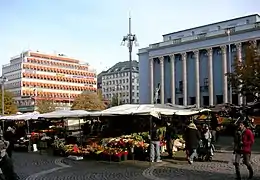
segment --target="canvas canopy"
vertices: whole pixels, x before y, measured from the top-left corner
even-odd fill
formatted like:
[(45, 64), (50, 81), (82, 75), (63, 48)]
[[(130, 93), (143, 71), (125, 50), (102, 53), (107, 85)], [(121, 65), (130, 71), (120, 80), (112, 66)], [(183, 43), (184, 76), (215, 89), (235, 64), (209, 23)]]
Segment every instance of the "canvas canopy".
[(56, 110), (58, 111), (54, 111), (49, 113), (40, 114), (39, 117), (40, 118), (50, 119), (55, 118), (71, 118), (82, 117), (82, 115), (88, 116), (88, 112), (83, 110)]
[(31, 112), (33, 113), (28, 113), (15, 115), (7, 116), (2, 116), (0, 119), (1, 120), (37, 120), (40, 114), (38, 113), (40, 112)]
[(201, 109), (201, 110), (183, 106), (168, 105), (150, 104), (144, 104), (140, 105), (132, 104), (126, 104), (124, 105), (118, 106), (107, 109), (102, 111), (94, 112), (87, 112), (85, 115), (84, 113), (80, 115), (81, 117), (86, 116), (111, 116), (130, 115), (150, 115), (158, 118), (162, 115), (170, 116), (171, 115), (193, 115), (198, 113), (202, 111), (211, 111), (208, 109)]

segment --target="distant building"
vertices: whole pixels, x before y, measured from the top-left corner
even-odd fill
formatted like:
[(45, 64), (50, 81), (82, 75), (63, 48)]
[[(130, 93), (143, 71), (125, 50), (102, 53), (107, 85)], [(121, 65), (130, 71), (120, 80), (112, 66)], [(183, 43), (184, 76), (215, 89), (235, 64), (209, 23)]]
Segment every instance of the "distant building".
[(230, 68), (235, 56), (242, 60), (245, 53), (245, 47), (249, 42), (254, 44), (255, 46), (259, 46), (260, 34), (260, 16), (256, 14), (248, 16), (233, 19), (193, 28), (163, 35), (163, 41), (149, 45), (149, 47), (139, 49), (140, 93), (140, 103), (155, 103), (154, 97), (158, 95), (157, 103), (170, 103), (182, 105), (191, 105), (196, 104), (198, 107), (224, 103), (242, 104), (242, 97), (234, 92), (230, 92), (226, 74)]
[[(120, 100), (125, 104), (130, 103), (129, 96), (129, 74), (130, 70), (129, 61), (123, 61), (125, 62), (120, 62), (116, 64), (110, 68), (106, 71), (101, 72), (98, 76), (98, 87), (102, 89), (102, 94), (104, 98), (104, 99), (109, 100), (111, 101), (113, 96), (115, 96), (119, 95)], [(138, 62), (136, 61), (132, 61), (132, 103), (134, 104), (138, 104), (139, 102), (139, 69)]]
[(47, 54), (36, 51), (28, 51), (22, 53), (19, 55), (11, 58), (10, 63), (2, 66), (2, 73), (8, 80), (5, 84), (5, 89), (13, 93), (20, 112), (27, 112), (35, 110), (35, 101), (40, 100), (53, 100), (58, 107), (63, 108), (69, 108), (76, 97), (84, 91), (90, 91), (97, 92), (97, 79), (95, 70), (91, 70), (89, 64), (81, 64), (78, 60), (70, 58), (62, 54)]

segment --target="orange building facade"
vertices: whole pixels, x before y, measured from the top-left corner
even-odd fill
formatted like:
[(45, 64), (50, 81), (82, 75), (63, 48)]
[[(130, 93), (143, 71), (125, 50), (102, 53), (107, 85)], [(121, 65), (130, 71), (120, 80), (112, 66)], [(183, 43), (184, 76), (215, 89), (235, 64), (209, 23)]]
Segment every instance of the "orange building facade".
[[(6, 90), (13, 92), (19, 109), (21, 111), (30, 111), (35, 109), (34, 105), (37, 100), (52, 100), (59, 106), (66, 107), (70, 105), (78, 95), (85, 91), (90, 91), (97, 92), (97, 79), (95, 70), (91, 70), (88, 64), (80, 64), (79, 60), (72, 59), (60, 54), (58, 55), (54, 55), (31, 51), (27, 51), (16, 57), (13, 57), (8, 65), (4, 65), (2, 70), (3, 74), (8, 80), (5, 85)], [(32, 108), (25, 110), (27, 105)]]

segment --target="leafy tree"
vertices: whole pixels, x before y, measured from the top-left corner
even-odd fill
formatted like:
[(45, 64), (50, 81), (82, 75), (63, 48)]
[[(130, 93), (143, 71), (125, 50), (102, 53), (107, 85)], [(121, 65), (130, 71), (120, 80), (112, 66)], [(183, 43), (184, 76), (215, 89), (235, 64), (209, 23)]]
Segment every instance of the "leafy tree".
[[(4, 91), (4, 114), (7, 115), (13, 114), (17, 113), (17, 105), (16, 105), (14, 100), (13, 97), (12, 93), (8, 91)], [(2, 90), (0, 93), (0, 99), (1, 99), (0, 101), (2, 105)], [(0, 110), (2, 114), (2, 107), (0, 104)]]
[(74, 110), (103, 110), (107, 107), (105, 105), (99, 97), (97, 93), (93, 92), (84, 92), (76, 98), (73, 103), (72, 108)]
[(46, 100), (38, 100), (36, 101), (37, 111), (40, 113), (45, 113), (52, 112), (56, 110), (56, 107), (53, 101), (54, 100), (48, 99)]
[(111, 106), (115, 106), (122, 105), (123, 104), (121, 98), (120, 100), (120, 96), (119, 98), (117, 94), (114, 94), (111, 101)]
[(243, 59), (242, 57), (242, 61), (238, 61), (237, 57), (234, 58), (233, 66), (232, 64), (234, 71), (231, 73), (227, 73), (228, 81), (230, 85), (231, 83), (232, 89), (232, 90), (236, 92), (238, 94), (242, 94), (242, 96), (244, 96), (253, 95), (255, 99), (260, 92), (260, 56), (258, 50), (257, 52), (257, 47), (250, 43), (248, 43), (245, 50), (245, 55)]
[(99, 89), (97, 90), (97, 94), (100, 100), (103, 101), (102, 91), (103, 90)]

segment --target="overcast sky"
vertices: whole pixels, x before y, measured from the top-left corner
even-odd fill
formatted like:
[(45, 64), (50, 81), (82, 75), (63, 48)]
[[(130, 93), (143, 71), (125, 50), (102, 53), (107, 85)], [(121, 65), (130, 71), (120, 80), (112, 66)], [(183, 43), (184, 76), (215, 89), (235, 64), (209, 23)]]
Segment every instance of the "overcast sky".
[(190, 0), (118, 0), (17, 0), (0, 0), (0, 59), (1, 65), (8, 63), (11, 57), (29, 49), (52, 53), (56, 52), (65, 54), (89, 63), (100, 72), (108, 67), (113, 66), (116, 62), (128, 60), (128, 52), (127, 47), (120, 46), (122, 37), (128, 33), (128, 23), (129, 11), (131, 11), (132, 21), (132, 31), (138, 36), (139, 47), (134, 47), (133, 58), (138, 60), (137, 52), (139, 48), (145, 47), (152, 43), (161, 42), (163, 34), (229, 19), (252, 14), (259, 13), (260, 0), (200, 0), (196, 1)]

